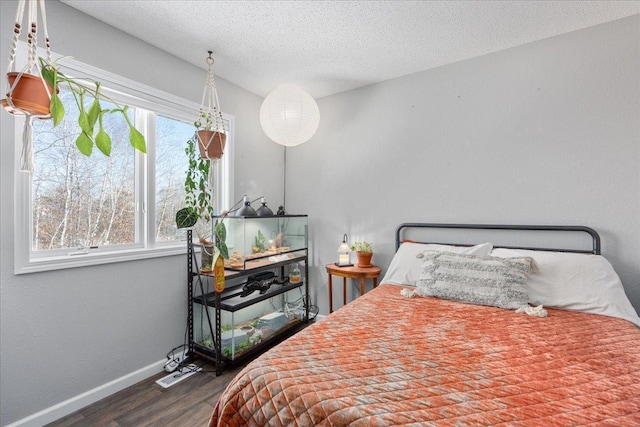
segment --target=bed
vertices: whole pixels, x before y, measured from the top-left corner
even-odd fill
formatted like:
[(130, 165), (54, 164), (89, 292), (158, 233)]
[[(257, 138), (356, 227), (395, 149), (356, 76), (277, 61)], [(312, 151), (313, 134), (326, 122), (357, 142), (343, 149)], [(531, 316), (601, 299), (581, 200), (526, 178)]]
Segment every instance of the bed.
[[(585, 227), (541, 227), (545, 231), (585, 232), (594, 240), (590, 250), (543, 249), (518, 246), (498, 247), (492, 242), (455, 246), (450, 244), (406, 242), (401, 234), (416, 228), (474, 227), (536, 231), (538, 226), (491, 226), (439, 224), (401, 224), (396, 232), (397, 251), (380, 285), (250, 362), (230, 383), (221, 396), (210, 419), (210, 426), (367, 426), (420, 425), (449, 426), (510, 425), (526, 426), (607, 425), (640, 426), (640, 319), (629, 302), (619, 280), (608, 261), (600, 255), (600, 239), (596, 232)], [(520, 306), (522, 282), (511, 287), (511, 275), (525, 281), (526, 303)]]

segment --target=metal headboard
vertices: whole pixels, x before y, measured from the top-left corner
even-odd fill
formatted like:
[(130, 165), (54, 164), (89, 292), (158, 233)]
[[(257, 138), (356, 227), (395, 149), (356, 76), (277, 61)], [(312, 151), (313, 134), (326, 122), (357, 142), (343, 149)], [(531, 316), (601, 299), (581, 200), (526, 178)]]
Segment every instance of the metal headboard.
[[(398, 226), (396, 230), (396, 252), (403, 241), (401, 237), (404, 230), (414, 228), (459, 229), (486, 230), (507, 230), (530, 231), (584, 232), (590, 235), (592, 239), (592, 249), (588, 250), (553, 248), (528, 247), (520, 246), (505, 246), (497, 244), (495, 247), (514, 249), (539, 250), (548, 251), (586, 253), (601, 255), (600, 235), (591, 228), (584, 226), (567, 226), (545, 225), (508, 225), (486, 224), (452, 224), (430, 223), (403, 223)], [(427, 243), (446, 244), (450, 245), (453, 243), (431, 242), (423, 242)]]

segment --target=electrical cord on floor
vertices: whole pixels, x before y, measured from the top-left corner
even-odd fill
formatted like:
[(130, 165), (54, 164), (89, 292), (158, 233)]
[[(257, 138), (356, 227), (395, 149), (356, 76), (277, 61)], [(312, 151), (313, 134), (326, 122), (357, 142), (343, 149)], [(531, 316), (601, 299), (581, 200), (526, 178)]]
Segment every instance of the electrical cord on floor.
[(178, 349), (184, 348), (188, 350), (187, 336), (188, 332), (188, 326), (185, 330), (184, 340), (184, 344), (178, 346), (172, 349), (167, 355), (167, 359), (168, 359), (166, 363), (174, 362), (178, 365), (174, 371), (181, 374), (185, 374), (190, 372), (205, 373), (212, 373), (217, 371), (215, 370), (210, 370), (198, 369), (201, 367), (193, 363), (187, 363), (186, 360), (192, 357), (192, 355), (188, 355), (188, 357), (180, 359), (175, 353)]
[(201, 373), (216, 373), (216, 369), (209, 370), (201, 369), (201, 367), (195, 364), (187, 364), (189, 365), (184, 365), (181, 369), (180, 373), (184, 374), (192, 372)]
[[(188, 321), (186, 321), (184, 336), (183, 340), (183, 344), (175, 347), (167, 353), (167, 361), (165, 364), (165, 366), (173, 361), (177, 365), (174, 371), (180, 371), (186, 365), (186, 361), (191, 355), (188, 354), (188, 347), (189, 349), (188, 340)], [(179, 349), (183, 349), (183, 357), (178, 357), (175, 352)], [(184, 353), (187, 353), (187, 357), (184, 357)]]
[(317, 305), (311, 304), (309, 306), (309, 320), (315, 320), (319, 312), (319, 308)]
[[(183, 344), (176, 347), (171, 350), (167, 353), (167, 363), (166, 361), (165, 366), (169, 363), (173, 362), (177, 364), (175, 371), (179, 371), (181, 372), (184, 367), (189, 365), (185, 363), (185, 362), (194, 355), (188, 354), (189, 345), (188, 340), (189, 321), (188, 316), (185, 323), (185, 327), (183, 339)], [(179, 358), (175, 353), (175, 351), (182, 348), (184, 348), (183, 357), (186, 351), (188, 357)], [(207, 293), (209, 290), (209, 284), (207, 280)]]
[(174, 348), (167, 353), (167, 361), (165, 364), (165, 366), (172, 362), (173, 362), (177, 365), (176, 370), (180, 368), (183, 364), (183, 360), (180, 360), (182, 359), (175, 354), (176, 350), (187, 347), (188, 349), (188, 345), (184, 344), (183, 344)]

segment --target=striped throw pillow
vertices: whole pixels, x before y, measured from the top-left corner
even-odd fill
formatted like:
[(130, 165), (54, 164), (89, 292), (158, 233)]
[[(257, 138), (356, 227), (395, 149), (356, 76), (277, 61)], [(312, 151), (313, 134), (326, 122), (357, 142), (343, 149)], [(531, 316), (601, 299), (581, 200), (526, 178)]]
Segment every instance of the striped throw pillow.
[(460, 254), (446, 252), (424, 251), (423, 256), (423, 264), (422, 273), (417, 284), (416, 295), (430, 296), (467, 303), (498, 307), (506, 309), (516, 309), (528, 303), (528, 298), (526, 282), (527, 274), (535, 270), (535, 262), (531, 257), (505, 258)]

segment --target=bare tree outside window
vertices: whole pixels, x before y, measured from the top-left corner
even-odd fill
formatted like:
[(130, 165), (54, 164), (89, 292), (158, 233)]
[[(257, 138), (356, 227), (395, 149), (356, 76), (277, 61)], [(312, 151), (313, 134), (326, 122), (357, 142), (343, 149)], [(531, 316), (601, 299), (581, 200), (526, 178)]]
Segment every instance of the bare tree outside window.
[(193, 125), (162, 116), (157, 116), (156, 125), (156, 194), (155, 199), (156, 203), (155, 234), (156, 241), (163, 241), (180, 239), (177, 230), (175, 219), (176, 212), (184, 207), (185, 194), (184, 182), (188, 165), (188, 160), (185, 152), (186, 142), (194, 133)]
[[(77, 123), (78, 111), (70, 92), (64, 90), (62, 98), (67, 114), (64, 121), (54, 129), (50, 120), (34, 123), (34, 161), (36, 166), (32, 179), (33, 223), (33, 250), (40, 250), (110, 245), (130, 244), (135, 242), (135, 151), (130, 149), (126, 124), (105, 114), (103, 125), (112, 136), (113, 151), (109, 158), (96, 149), (89, 158), (81, 154), (75, 146), (75, 140), (81, 131)], [(105, 102), (102, 108), (114, 108)], [(135, 112), (132, 108), (129, 112), (131, 119)]]

